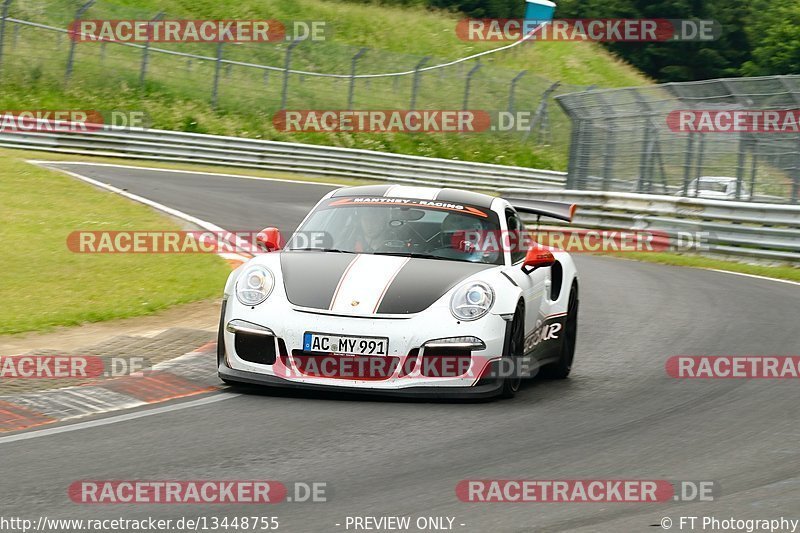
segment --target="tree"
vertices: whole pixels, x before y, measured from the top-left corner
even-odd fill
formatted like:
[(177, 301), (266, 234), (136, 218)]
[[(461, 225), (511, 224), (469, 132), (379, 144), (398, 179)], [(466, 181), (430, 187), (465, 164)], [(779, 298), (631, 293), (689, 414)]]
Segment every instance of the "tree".
[(761, 75), (794, 74), (800, 73), (800, 4), (795, 0), (773, 0), (769, 2), (759, 0), (754, 5), (753, 18), (747, 29), (750, 40), (754, 45), (752, 52), (752, 60), (746, 62), (741, 70), (743, 75)]

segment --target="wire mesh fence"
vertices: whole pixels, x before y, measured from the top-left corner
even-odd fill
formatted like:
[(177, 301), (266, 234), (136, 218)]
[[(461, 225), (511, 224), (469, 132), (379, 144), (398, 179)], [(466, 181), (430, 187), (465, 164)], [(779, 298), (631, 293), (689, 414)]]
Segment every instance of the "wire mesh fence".
[(176, 43), (76, 42), (69, 36), (69, 25), (78, 17), (109, 20), (149, 20), (172, 17), (168, 14), (147, 12), (130, 7), (79, 0), (0, 0), (0, 83), (49, 84), (62, 88), (79, 83), (87, 106), (92, 104), (92, 87), (140, 88), (182, 101), (184, 106), (202, 102), (222, 114), (239, 113), (268, 124), (275, 113), (284, 109), (344, 110), (465, 109), (528, 114), (527, 127), (508, 129), (517, 141), (570, 148), (568, 188), (646, 193), (797, 204), (800, 185), (800, 133), (745, 131), (682, 131), (670, 126), (668, 118), (679, 111), (796, 110), (800, 107), (800, 76), (732, 79), (603, 90), (564, 84), (538, 76), (534, 71), (517, 71), (496, 67), (489, 56), (432, 70), (424, 68), (445, 62), (441, 59), (348, 45), (326, 39), (261, 43)]
[[(568, 186), (573, 189), (669, 194), (681, 196), (778, 203), (797, 203), (800, 184), (800, 132), (796, 120), (800, 115), (800, 76), (723, 79), (610, 90), (592, 90), (557, 96), (557, 101), (573, 121)], [(776, 120), (769, 128), (769, 114)]]
[[(421, 70), (446, 60), (349, 45), (329, 40), (307, 40), (270, 43), (135, 43), (114, 41), (74, 42), (67, 28), (77, 18), (104, 20), (148, 20), (170, 18), (170, 14), (145, 12), (130, 7), (70, 0), (0, 0), (6, 9), (0, 19), (0, 67), (3, 78), (67, 86), (80, 81), (82, 87), (118, 85), (149, 88), (185, 101), (205, 102), (219, 112), (257, 113), (266, 120), (282, 109), (344, 110), (390, 110), (397, 109), (460, 110), (464, 109), (526, 114), (525, 128), (508, 128), (508, 133), (531, 143), (568, 146), (570, 124), (568, 118), (554, 102), (553, 97), (585, 88), (558, 83), (529, 72), (496, 67), (483, 58), (433, 70)], [(405, 75), (386, 75), (400, 71)]]

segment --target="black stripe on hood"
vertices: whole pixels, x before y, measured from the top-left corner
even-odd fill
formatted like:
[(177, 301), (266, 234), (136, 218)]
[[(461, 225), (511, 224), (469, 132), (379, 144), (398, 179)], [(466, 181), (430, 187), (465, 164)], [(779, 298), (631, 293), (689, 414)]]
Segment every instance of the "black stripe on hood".
[(352, 254), (305, 251), (301, 252), (282, 252), (280, 257), (281, 267), (287, 299), (294, 305), (318, 309), (328, 309), (340, 280), (350, 264), (357, 256)]
[(427, 308), (457, 284), (478, 272), (496, 266), (489, 264), (412, 258), (400, 271), (388, 289), (377, 311), (378, 314), (409, 314), (421, 312)]

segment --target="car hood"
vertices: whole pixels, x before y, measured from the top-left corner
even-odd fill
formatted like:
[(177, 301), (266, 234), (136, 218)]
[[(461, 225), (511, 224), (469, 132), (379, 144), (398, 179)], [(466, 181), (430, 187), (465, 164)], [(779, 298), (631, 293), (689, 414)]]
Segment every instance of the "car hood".
[(425, 310), (460, 282), (479, 272), (498, 266), (488, 264), (381, 255), (314, 252), (281, 252), (280, 257), (281, 270), (287, 299), (294, 305), (307, 308), (324, 310), (349, 315), (413, 314)]

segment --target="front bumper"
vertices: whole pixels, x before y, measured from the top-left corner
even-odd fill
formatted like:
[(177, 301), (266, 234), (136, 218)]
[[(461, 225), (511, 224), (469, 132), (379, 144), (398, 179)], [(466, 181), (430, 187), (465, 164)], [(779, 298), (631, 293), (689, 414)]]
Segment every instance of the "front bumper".
[[(474, 322), (460, 322), (451, 315), (447, 306), (432, 307), (421, 313), (405, 318), (394, 319), (338, 316), (295, 309), (288, 305), (265, 305), (254, 308), (243, 306), (232, 297), (227, 303), (221, 322), (223, 348), (218, 363), (219, 375), (224, 381), (264, 385), (281, 388), (327, 391), (347, 391), (358, 393), (438, 398), (475, 398), (495, 396), (502, 388), (502, 379), (481, 377), (494, 360), (500, 359), (504, 351), (508, 322), (498, 315), (490, 314)], [(303, 344), (303, 334), (308, 331), (332, 334), (390, 338), (388, 358), (394, 358), (400, 363), (392, 374), (376, 379), (344, 378), (312, 375), (302, 372), (297, 364)], [(427, 341), (443, 338), (473, 336), (480, 338), (486, 345), (485, 349), (471, 351), (473, 365), (466, 374), (431, 377), (407, 371), (406, 361), (414, 357), (420, 361), (418, 371), (426, 354), (424, 345)], [(259, 364), (237, 353), (236, 335), (226, 327), (233, 320), (243, 321), (268, 330), (275, 337), (265, 337), (265, 342), (274, 342), (274, 352), (266, 355), (272, 364)]]
[(491, 398), (496, 397), (501, 393), (503, 385), (501, 379), (497, 378), (483, 380), (474, 386), (460, 387), (416, 386), (397, 389), (380, 389), (351, 386), (345, 387), (317, 382), (295, 382), (275, 376), (231, 369), (223, 363), (218, 367), (218, 375), (224, 382), (265, 386), (278, 389), (317, 392), (360, 394), (385, 397), (406, 397), (422, 399), (447, 399), (460, 400)]

